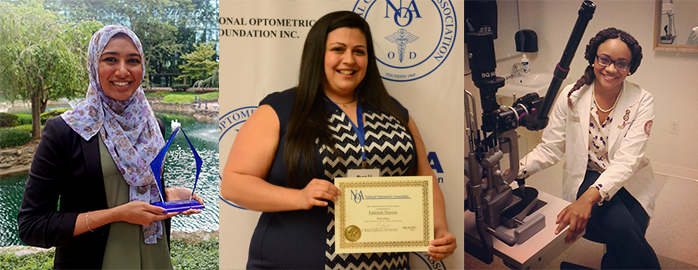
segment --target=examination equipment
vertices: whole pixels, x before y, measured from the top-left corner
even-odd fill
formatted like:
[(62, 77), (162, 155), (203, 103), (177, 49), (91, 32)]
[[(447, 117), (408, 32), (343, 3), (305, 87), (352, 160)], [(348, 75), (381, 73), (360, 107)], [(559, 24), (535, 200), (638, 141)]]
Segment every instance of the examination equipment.
[[(495, 97), (497, 90), (505, 85), (505, 79), (497, 76), (495, 71), (496, 65), (492, 32), (492, 28), (484, 23), (477, 32), (470, 22), (471, 30), (466, 35), (469, 63), (473, 83), (480, 91), (480, 101), (482, 108), (482, 124), (479, 128), (475, 115), (476, 105), (472, 94), (466, 90), (465, 109), (466, 133), (470, 150), (466, 158), (466, 194), (465, 209), (475, 214), (475, 220), (479, 242), (465, 240), (465, 251), (489, 265), (493, 260), (492, 235), (511, 246), (522, 243), (530, 238), (545, 226), (544, 216), (540, 214), (532, 216), (527, 222), (522, 222), (523, 218), (540, 205), (537, 196), (538, 190), (525, 186), (525, 179), (516, 179), (519, 169), (518, 136), (515, 129), (521, 126), (534, 131), (542, 130), (547, 125), (553, 104), (563, 80), (567, 77), (570, 63), (596, 7), (592, 1), (584, 0), (579, 10), (577, 19), (560, 61), (555, 67), (552, 80), (543, 99), (535, 93), (527, 94), (517, 99), (512, 106), (500, 106)], [(505, 154), (509, 155), (510, 170), (502, 170), (499, 163)], [(505, 233), (503, 229), (516, 227), (514, 237)], [(510, 185), (513, 181), (517, 181), (519, 187), (514, 191)]]

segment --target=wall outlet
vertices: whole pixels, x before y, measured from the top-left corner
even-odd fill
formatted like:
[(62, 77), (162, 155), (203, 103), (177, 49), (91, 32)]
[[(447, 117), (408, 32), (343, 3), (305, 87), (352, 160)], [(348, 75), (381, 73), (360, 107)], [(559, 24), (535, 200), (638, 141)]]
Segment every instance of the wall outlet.
[(679, 133), (679, 122), (677, 121), (671, 121), (670, 124), (670, 133), (678, 135)]

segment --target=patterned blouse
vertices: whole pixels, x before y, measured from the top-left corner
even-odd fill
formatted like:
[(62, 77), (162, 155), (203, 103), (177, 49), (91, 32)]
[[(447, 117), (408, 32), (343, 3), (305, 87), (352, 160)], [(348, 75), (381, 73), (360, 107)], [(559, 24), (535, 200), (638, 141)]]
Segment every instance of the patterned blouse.
[[(376, 110), (365, 103), (361, 103), (364, 110), (363, 115), (365, 119), (365, 148), (368, 167), (380, 167), (381, 176), (399, 176), (406, 175), (413, 165), (415, 150), (413, 141), (406, 128), (395, 118)], [(360, 167), (362, 161), (360, 144), (349, 118), (341, 109), (335, 108), (329, 117), (329, 123), (336, 143), (334, 148), (342, 153), (338, 155), (333, 154), (331, 148), (323, 144), (319, 149), (326, 176), (332, 179), (345, 176), (348, 168)], [(335, 253), (334, 232), (334, 205), (330, 204), (328, 208), (327, 247), (325, 269), (409, 269), (408, 253), (371, 253), (339, 254)]]
[(612, 117), (613, 109), (606, 118), (603, 123), (599, 123), (597, 105), (594, 99), (591, 106), (591, 112), (589, 134), (589, 148), (587, 169), (603, 173), (609, 165), (608, 154), (608, 136), (613, 119)]

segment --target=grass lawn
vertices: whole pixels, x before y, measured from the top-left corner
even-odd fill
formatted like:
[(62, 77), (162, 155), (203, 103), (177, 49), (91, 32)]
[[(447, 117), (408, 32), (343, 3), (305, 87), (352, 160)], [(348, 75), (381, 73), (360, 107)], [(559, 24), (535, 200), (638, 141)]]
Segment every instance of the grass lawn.
[[(171, 256), (174, 269), (219, 269), (218, 239), (218, 235), (216, 234), (208, 240), (203, 241), (184, 238), (171, 238)], [(52, 269), (55, 252), (53, 249), (46, 252), (42, 252), (31, 255), (27, 255), (19, 257), (12, 252), (6, 252), (0, 253), (0, 269)]]
[(146, 98), (151, 98), (162, 97), (161, 102), (180, 103), (190, 103), (194, 101), (195, 96), (201, 97), (201, 101), (205, 99), (210, 100), (218, 99), (219, 92), (211, 92), (203, 94), (199, 94), (191, 92), (156, 92), (146, 93)]

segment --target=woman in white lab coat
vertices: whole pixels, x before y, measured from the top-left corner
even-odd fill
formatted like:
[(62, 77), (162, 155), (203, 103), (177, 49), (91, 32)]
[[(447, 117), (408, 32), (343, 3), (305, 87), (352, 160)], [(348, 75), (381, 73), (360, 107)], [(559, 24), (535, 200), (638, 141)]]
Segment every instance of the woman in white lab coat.
[(653, 97), (650, 93), (625, 79), (636, 71), (642, 58), (642, 50), (638, 42), (626, 32), (613, 28), (601, 30), (586, 46), (585, 57), (589, 63), (582, 77), (576, 83), (566, 87), (555, 103), (549, 123), (543, 133), (542, 143), (520, 160), (519, 177), (527, 177), (558, 162), (566, 154), (566, 161), (563, 171), (563, 199), (573, 202), (559, 213), (556, 221), (558, 233), (569, 225), (566, 242), (572, 242), (587, 229), (587, 236), (608, 245), (602, 260), (601, 269), (635, 268), (660, 269), (655, 252), (644, 237), (659, 189), (655, 183), (653, 171), (645, 152), (654, 117)]

